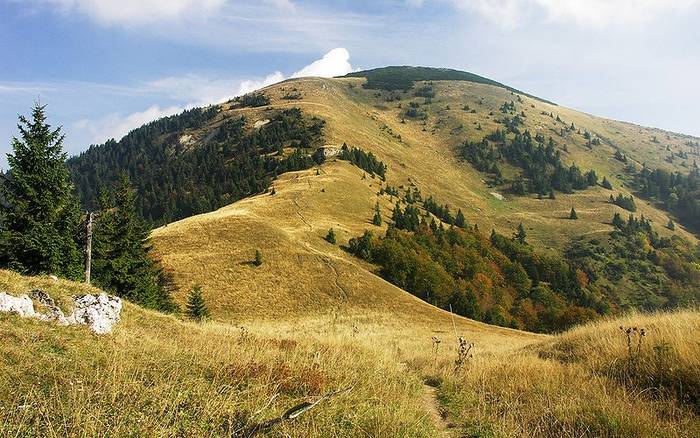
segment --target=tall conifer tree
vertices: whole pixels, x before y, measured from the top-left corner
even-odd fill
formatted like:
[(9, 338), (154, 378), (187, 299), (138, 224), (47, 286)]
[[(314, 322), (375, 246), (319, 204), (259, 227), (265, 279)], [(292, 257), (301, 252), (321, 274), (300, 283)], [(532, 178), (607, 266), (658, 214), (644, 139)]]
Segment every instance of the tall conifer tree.
[(82, 272), (82, 258), (78, 243), (80, 218), (79, 204), (73, 192), (69, 171), (65, 164), (66, 156), (62, 149), (64, 137), (60, 128), (53, 129), (46, 121), (45, 106), (37, 103), (32, 110), (31, 120), (19, 115), (19, 138), (13, 137), (12, 144), (13, 153), (7, 155), (10, 171), (0, 179), (0, 199), (4, 199), (4, 203), (0, 204), (0, 265), (29, 274), (49, 273), (72, 279), (80, 279)]
[(102, 195), (101, 200), (101, 212), (95, 228), (94, 238), (94, 270), (96, 283), (120, 296), (147, 307), (165, 311), (174, 311), (176, 307), (171, 297), (172, 283), (169, 275), (161, 269), (158, 262), (150, 258), (148, 240), (149, 229), (137, 214), (136, 205), (136, 194), (127, 175), (123, 172), (112, 196)]

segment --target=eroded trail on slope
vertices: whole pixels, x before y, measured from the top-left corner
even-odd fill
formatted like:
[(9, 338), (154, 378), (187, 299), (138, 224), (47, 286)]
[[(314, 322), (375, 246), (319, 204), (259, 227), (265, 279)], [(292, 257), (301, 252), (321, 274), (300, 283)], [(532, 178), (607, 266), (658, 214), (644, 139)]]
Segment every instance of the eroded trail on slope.
[(430, 419), (435, 426), (438, 432), (440, 437), (449, 438), (454, 437), (452, 426), (445, 418), (437, 396), (437, 390), (436, 388), (425, 383), (423, 383), (421, 396), (424, 407), (429, 416)]

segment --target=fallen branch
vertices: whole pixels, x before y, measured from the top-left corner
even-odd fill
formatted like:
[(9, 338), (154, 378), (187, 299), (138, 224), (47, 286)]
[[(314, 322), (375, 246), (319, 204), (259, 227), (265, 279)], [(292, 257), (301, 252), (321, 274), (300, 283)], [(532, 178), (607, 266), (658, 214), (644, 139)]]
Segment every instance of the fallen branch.
[(270, 429), (274, 426), (285, 421), (292, 420), (320, 404), (323, 401), (343, 393), (349, 393), (355, 387), (350, 387), (334, 391), (327, 393), (320, 397), (315, 402), (307, 401), (303, 402), (292, 407), (279, 416), (256, 424), (244, 430), (240, 435), (236, 434), (234, 435), (246, 438), (251, 437), (260, 432), (266, 431)]

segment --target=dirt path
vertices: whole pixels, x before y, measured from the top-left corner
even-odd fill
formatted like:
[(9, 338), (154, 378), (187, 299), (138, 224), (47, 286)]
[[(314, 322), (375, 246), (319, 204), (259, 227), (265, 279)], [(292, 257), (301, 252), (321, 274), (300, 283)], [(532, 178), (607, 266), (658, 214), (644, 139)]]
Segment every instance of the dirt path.
[(429, 419), (432, 421), (436, 428), (440, 437), (447, 438), (451, 438), (455, 436), (452, 432), (449, 424), (442, 415), (440, 405), (437, 396), (437, 392), (436, 388), (424, 383), (423, 385), (421, 398), (424, 406), (429, 415)]

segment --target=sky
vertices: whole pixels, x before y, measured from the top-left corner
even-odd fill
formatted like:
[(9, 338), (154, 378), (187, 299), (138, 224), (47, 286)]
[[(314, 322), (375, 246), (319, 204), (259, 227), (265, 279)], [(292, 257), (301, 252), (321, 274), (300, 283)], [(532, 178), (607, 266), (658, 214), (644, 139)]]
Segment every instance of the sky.
[(593, 114), (700, 136), (700, 0), (171, 0), (0, 0), (0, 169), (5, 169), (19, 113), (27, 115), (36, 100), (46, 105), (50, 124), (63, 126), (66, 150), (70, 156), (113, 137), (117, 139), (143, 123), (193, 107), (217, 103), (290, 77), (344, 75), (350, 71), (391, 65), (416, 65), (453, 68), (473, 72), (563, 105)]

